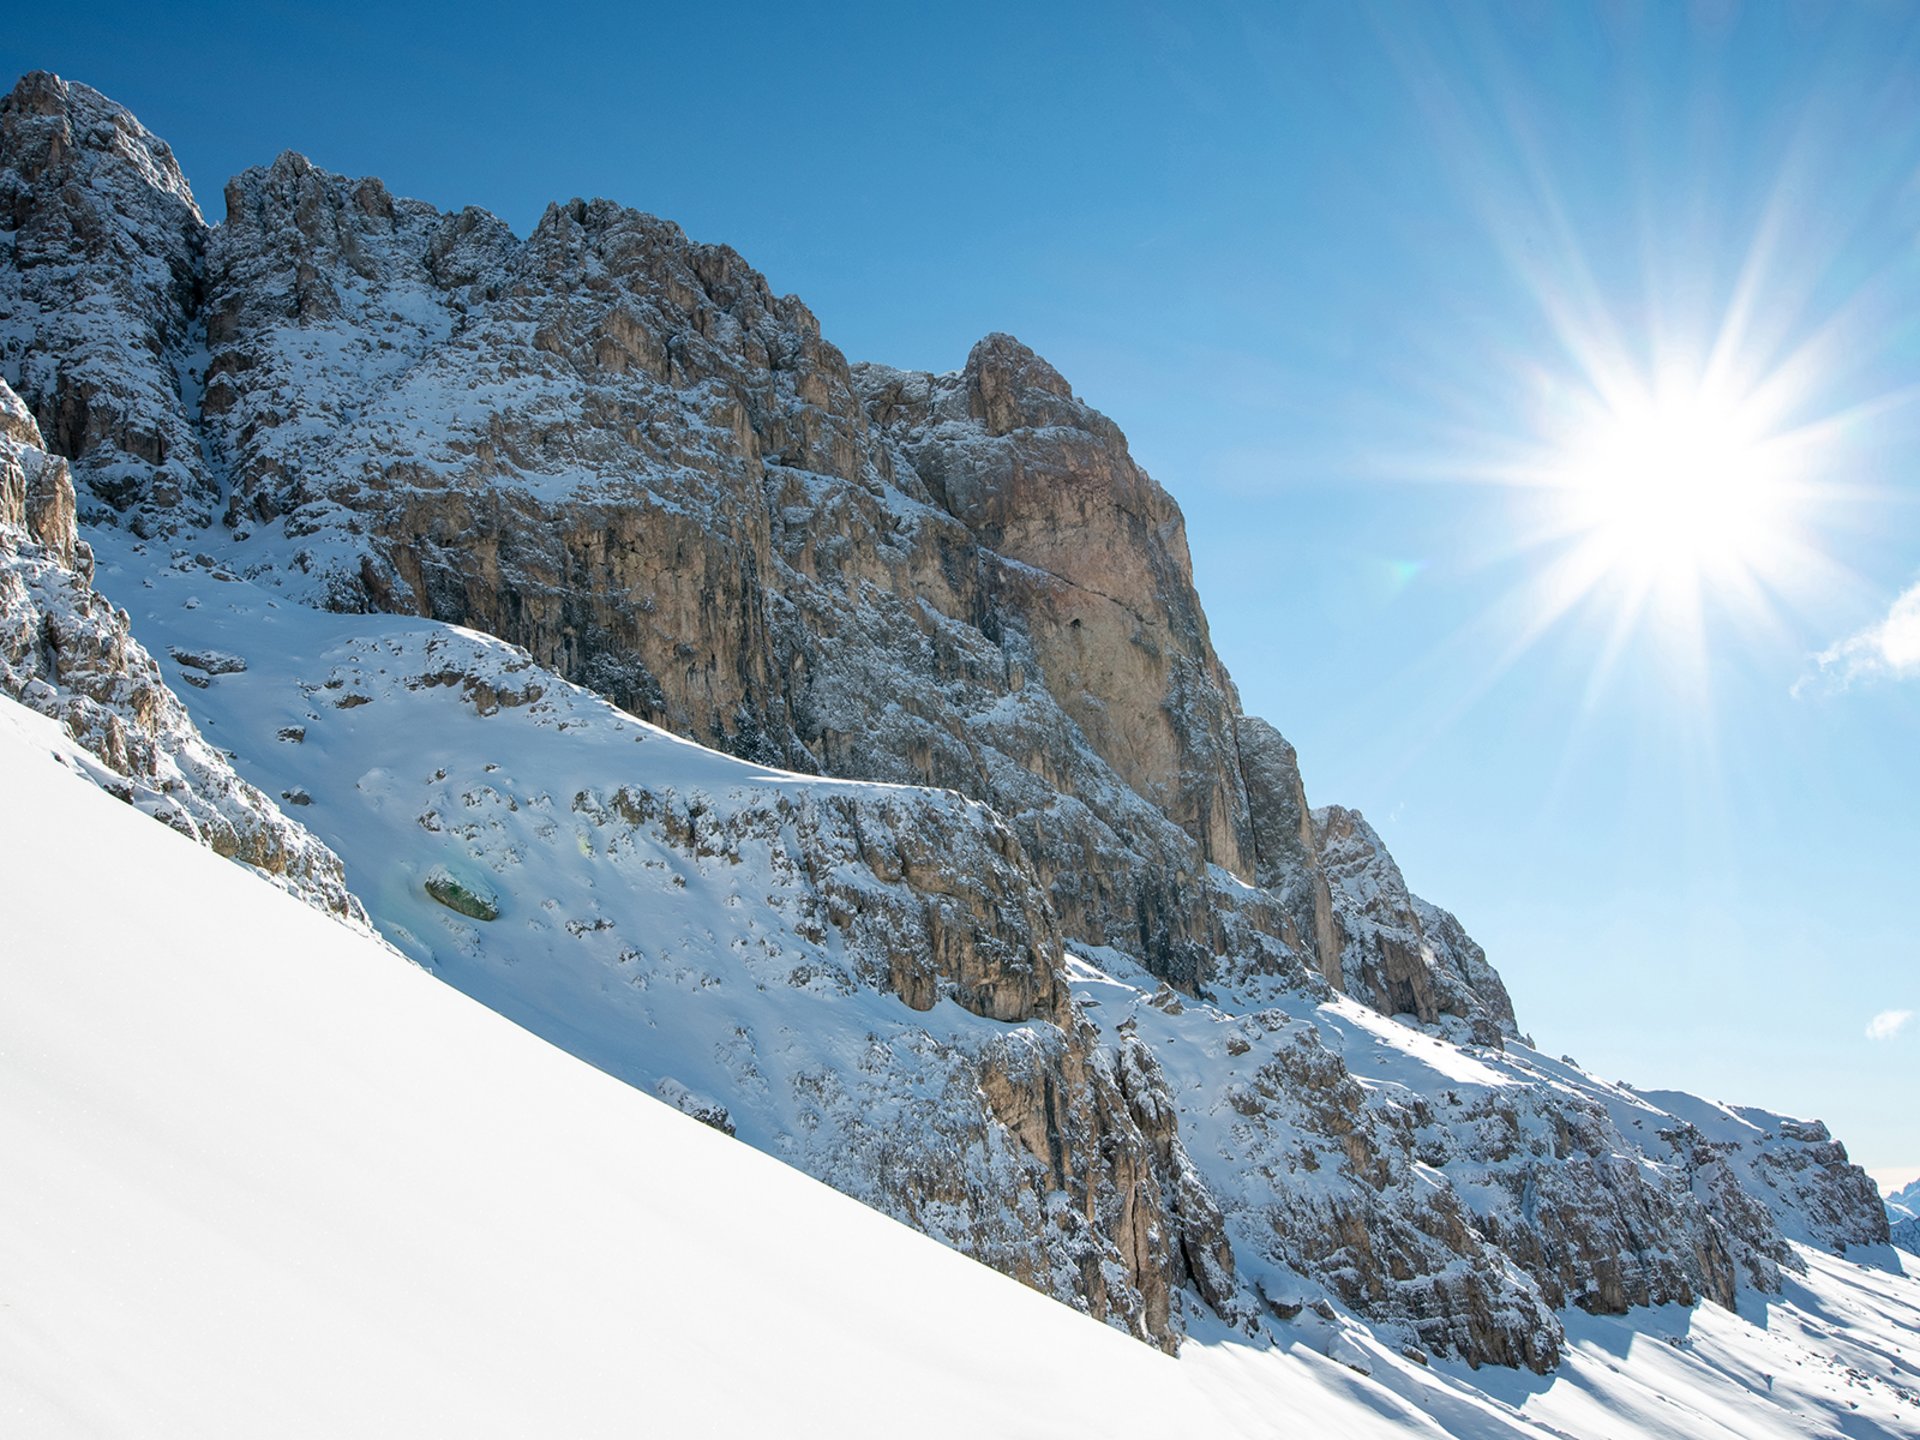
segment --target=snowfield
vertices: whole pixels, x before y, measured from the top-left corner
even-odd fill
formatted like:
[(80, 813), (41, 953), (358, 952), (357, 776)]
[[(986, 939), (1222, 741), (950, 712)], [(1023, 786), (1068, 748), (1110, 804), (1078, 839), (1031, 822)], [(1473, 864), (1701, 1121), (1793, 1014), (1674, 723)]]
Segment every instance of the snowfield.
[(0, 700), (0, 858), (7, 932), (0, 983), (0, 1430), (13, 1435), (1171, 1435), (1855, 1437), (1920, 1435), (1920, 1265), (1890, 1249), (1843, 1260), (1802, 1249), (1809, 1273), (1740, 1317), (1704, 1305), (1601, 1320), (1570, 1313), (1571, 1354), (1555, 1376), (1413, 1363), (1354, 1331), (1348, 1369), (1301, 1342), (1265, 1348), (1198, 1333), (1177, 1362), (1019, 1286), (547, 1045), (402, 959), (112, 799), (76, 773), (73, 748), (52, 722)]

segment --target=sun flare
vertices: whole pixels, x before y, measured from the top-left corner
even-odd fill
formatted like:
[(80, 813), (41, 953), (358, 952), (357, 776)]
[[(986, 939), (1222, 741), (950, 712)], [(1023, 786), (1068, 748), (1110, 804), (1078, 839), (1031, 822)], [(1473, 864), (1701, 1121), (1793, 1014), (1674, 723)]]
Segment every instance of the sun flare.
[(1566, 528), (1584, 553), (1582, 566), (1596, 579), (1623, 582), (1633, 590), (1669, 592), (1707, 589), (1741, 580), (1763, 567), (1781, 539), (1786, 520), (1786, 492), (1778, 448), (1751, 410), (1700, 389), (1669, 389), (1616, 404), (1591, 422), (1568, 445), (1562, 468)]
[(1819, 514), (1834, 488), (1825, 475), (1842, 421), (1822, 415), (1807, 421), (1804, 365), (1767, 368), (1747, 364), (1723, 345), (1721, 357), (1697, 367), (1669, 362), (1638, 370), (1597, 346), (1584, 357), (1580, 375), (1547, 382), (1525, 458), (1501, 477), (1517, 486), (1513, 556), (1526, 556), (1526, 579), (1512, 597), (1517, 623), (1500, 671), (1565, 622), (1584, 621), (1574, 632), (1599, 637), (1590, 664), (1592, 693), (1600, 693), (1625, 655), (1640, 648), (1669, 662), (1703, 700), (1707, 670), (1729, 639), (1782, 644), (1784, 618), (1812, 589), (1834, 583), (1836, 571), (1817, 538)]

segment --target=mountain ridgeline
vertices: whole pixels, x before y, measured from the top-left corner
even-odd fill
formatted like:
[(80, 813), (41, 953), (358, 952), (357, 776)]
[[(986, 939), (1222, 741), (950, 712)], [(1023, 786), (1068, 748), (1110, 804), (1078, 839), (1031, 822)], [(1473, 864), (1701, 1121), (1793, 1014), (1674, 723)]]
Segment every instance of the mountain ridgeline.
[[(231, 615), (304, 607), (391, 628), (382, 666), (344, 671), (337, 646), (286, 685), (312, 700), (312, 721), (252, 738), (215, 702), (249, 683), (240, 669), (177, 663), (194, 718), (217, 717), (245, 775), (292, 765), (284, 791), (357, 880), (400, 864), (396, 838), (336, 818), (350, 797), (322, 794), (321, 741), (346, 749), (341, 703), (401, 734), (433, 693), (466, 695), (473, 720), (559, 774), (582, 728), (626, 735), (603, 701), (740, 761), (697, 797), (613, 771), (573, 795), (583, 856), (645, 845), (694, 862), (693, 887), (748, 873), (779, 920), (753, 943), (811, 957), (757, 991), (805, 993), (806, 1027), (693, 1007), (673, 1014), (706, 1044), (699, 1098), (648, 1058), (659, 1016), (552, 1015), (531, 998), (568, 964), (470, 908), (437, 939), (405, 902), (360, 889), (375, 923), (409, 953), (494, 967), (469, 988), (569, 1048), (1046, 1291), (1169, 1349), (1203, 1310), (1245, 1333), (1340, 1314), (1469, 1361), (1551, 1368), (1567, 1304), (1604, 1312), (1777, 1289), (1797, 1241), (1832, 1248), (1887, 1239), (1873, 1187), (1818, 1124), (1607, 1085), (1531, 1050), (1496, 972), (1453, 915), (1417, 897), (1360, 814), (1308, 805), (1293, 747), (1241, 707), (1196, 597), (1179, 506), (1049, 364), (1008, 335), (989, 335), (944, 376), (846, 362), (799, 299), (776, 296), (736, 252), (604, 199), (553, 205), (524, 239), (482, 210), (443, 212), (288, 154), (228, 182), (222, 222), (208, 225), (167, 146), (99, 93), (37, 72), (0, 105), (0, 373), (24, 403), (8, 443), (71, 474), (80, 523), (129, 586), (184, 599), (153, 624), (175, 657), (201, 655), (223, 588)], [(491, 830), (420, 820), (415, 830), (506, 892), (553, 826), (509, 793)], [(576, 937), (582, 966), (668, 882), (633, 870)], [(0, 682), (59, 714), (61, 667), (18, 660)], [(43, 563), (44, 533), (0, 505), (0, 564)], [(902, 1107), (884, 1154), (860, 1150), (863, 1096)], [(519, 649), (417, 639), (423, 620), (460, 626)], [(742, 983), (716, 941), (699, 987)], [(879, 1035), (898, 1061), (833, 1063)], [(464, 807), (493, 783), (477, 760)]]

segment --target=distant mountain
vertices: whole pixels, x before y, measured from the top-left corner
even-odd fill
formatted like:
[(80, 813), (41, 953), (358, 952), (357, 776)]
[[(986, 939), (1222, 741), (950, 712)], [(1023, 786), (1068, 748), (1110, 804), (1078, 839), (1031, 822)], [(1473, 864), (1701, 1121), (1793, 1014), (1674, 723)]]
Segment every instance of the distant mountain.
[[(737, 254), (600, 199), (553, 206), (525, 239), (480, 210), (445, 213), (287, 154), (228, 183), (223, 222), (209, 226), (166, 145), (97, 91), (34, 73), (0, 107), (0, 374), (20, 397), (8, 429), (20, 500), (0, 507), (5, 692), (58, 719), (129, 797), (344, 915), (364, 911), (393, 947), (556, 1045), (1008, 1274), (1168, 1351), (1190, 1334), (1553, 1370), (1592, 1317), (1788, 1293), (1817, 1252), (1886, 1244), (1886, 1212), (1822, 1124), (1603, 1082), (1532, 1047), (1491, 964), (1454, 916), (1415, 895), (1363, 816), (1308, 802), (1292, 746), (1241, 706), (1208, 637), (1176, 504), (1052, 367), (1010, 336), (990, 335), (945, 376), (848, 364), (798, 299), (777, 296)], [(112, 655), (104, 682), (75, 660), (63, 614), (90, 614), (83, 653)]]
[(1891, 1243), (1908, 1251), (1920, 1254), (1920, 1179), (1889, 1194), (1885, 1201)]

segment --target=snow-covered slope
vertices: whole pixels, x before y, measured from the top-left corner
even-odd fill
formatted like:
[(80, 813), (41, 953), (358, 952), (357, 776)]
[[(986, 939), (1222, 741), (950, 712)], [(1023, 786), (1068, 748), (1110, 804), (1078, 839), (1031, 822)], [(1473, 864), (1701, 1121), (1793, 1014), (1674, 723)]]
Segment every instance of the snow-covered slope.
[[(539, 1041), (384, 950), (140, 818), (50, 760), (66, 740), (52, 723), (0, 701), (0, 858), (7, 931), (0, 990), (0, 1431), (13, 1435), (886, 1434), (900, 1425), (922, 1434), (1175, 1434), (1184, 1417), (1215, 1419), (1191, 1372), (713, 1132)], [(92, 874), (115, 876), (113, 904), (98, 904)], [(1312, 1405), (1311, 1367), (1299, 1366), (1293, 1386)]]
[[(1356, 1333), (1339, 1365), (1304, 1344), (1256, 1347), (1211, 1334), (1173, 1361), (984, 1269), (551, 1048), (376, 945), (122, 806), (53, 759), (72, 743), (53, 722), (0, 699), (0, 858), (8, 936), (0, 976), (0, 1431), (26, 1436), (460, 1435), (1205, 1436), (1742, 1437), (1920, 1435), (1914, 1354), (1920, 1286), (1884, 1255), (1877, 1270), (1807, 1252), (1808, 1276), (1744, 1318), (1711, 1307), (1575, 1320), (1559, 1376), (1416, 1365)], [(115, 875), (114, 905), (99, 905), (91, 875)]]
[[(1805, 1263), (1789, 1240), (1830, 1247), (1848, 1238), (1822, 1221), (1822, 1197), (1846, 1176), (1823, 1129), (1801, 1121), (1613, 1086), (1524, 1046), (1462, 1047), (1337, 996), (1219, 988), (1206, 1000), (1179, 995), (1116, 951), (1084, 951), (1051, 994), (1044, 923), (1030, 918), (993, 988), (955, 973), (891, 974), (872, 957), (955, 951), (930, 939), (907, 879), (954, 902), (949, 935), (1027, 904), (1020, 868), (994, 853), (992, 812), (947, 793), (800, 776), (748, 764), (678, 739), (553, 676), (501, 641), (431, 622), (317, 612), (104, 532), (102, 573), (137, 601), (137, 624), (165, 654), (207, 732), (336, 850), (388, 939), (447, 980), (580, 1057), (1007, 1271), (1071, 1295), (1049, 1270), (1088, 1252), (1106, 1266), (1107, 1315), (1124, 1318), (1133, 1276), (1071, 1236), (1031, 1244), (1067, 1184), (1094, 1203), (1151, 1153), (1160, 1229), (1198, 1260), (1229, 1238), (1236, 1262), (1189, 1270), (1189, 1289), (1159, 1299), (1190, 1322), (1197, 1299), (1249, 1335), (1260, 1327), (1335, 1354), (1366, 1315), (1388, 1351), (1407, 1345), (1543, 1368), (1558, 1358), (1568, 1306), (1614, 1311), (1676, 1295), (1734, 1305), (1738, 1285), (1773, 1291)], [(1071, 1071), (1116, 1098), (1100, 1137), (1035, 1097)], [(1073, 1156), (1133, 1146), (1134, 1161), (1085, 1180)], [(462, 914), (431, 894), (451, 881), (480, 913)], [(1370, 1291), (1378, 1255), (1394, 1278)]]

